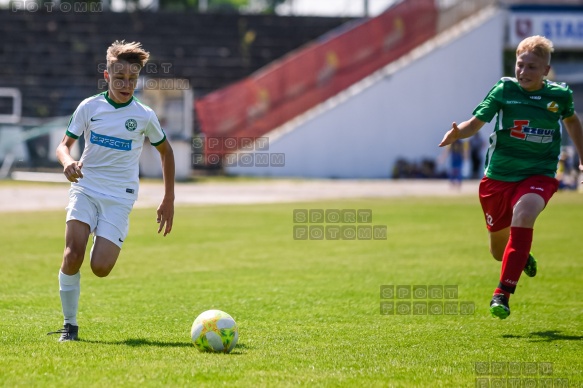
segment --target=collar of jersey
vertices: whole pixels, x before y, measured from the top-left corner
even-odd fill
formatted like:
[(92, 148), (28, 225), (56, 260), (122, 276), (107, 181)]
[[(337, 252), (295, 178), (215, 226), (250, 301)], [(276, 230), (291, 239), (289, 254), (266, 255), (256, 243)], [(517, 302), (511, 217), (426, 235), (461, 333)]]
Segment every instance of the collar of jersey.
[(548, 79), (544, 79), (542, 88), (538, 89), (534, 91), (528, 91), (520, 86), (517, 79), (516, 80), (516, 84), (519, 88), (519, 89), (525, 93), (531, 94), (535, 94), (543, 92), (544, 90), (548, 88), (549, 84), (549, 80)]
[(108, 95), (108, 91), (107, 91), (103, 93), (104, 97), (108, 103), (117, 109), (120, 108), (127, 106), (132, 102), (133, 102), (134, 97), (132, 95), (132, 98), (128, 101), (125, 103), (117, 103), (110, 99)]

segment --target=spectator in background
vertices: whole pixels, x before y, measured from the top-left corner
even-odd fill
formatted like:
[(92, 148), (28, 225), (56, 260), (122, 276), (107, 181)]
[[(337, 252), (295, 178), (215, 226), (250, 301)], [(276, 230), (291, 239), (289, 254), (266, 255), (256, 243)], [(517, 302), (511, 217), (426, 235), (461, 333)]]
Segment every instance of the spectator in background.
[(443, 152), (439, 159), (440, 164), (448, 163), (447, 172), (447, 176), (449, 179), (452, 187), (459, 190), (463, 179), (463, 168), (464, 160), (466, 160), (468, 151), (467, 143), (458, 139), (451, 143)]
[(471, 173), (471, 179), (481, 179), (483, 174), (483, 162), (482, 158), (484, 149), (486, 144), (481, 135), (479, 131), (477, 133), (470, 137), (469, 142), (470, 151)]
[(559, 156), (559, 160), (557, 170), (556, 178), (559, 182), (559, 189), (564, 190), (576, 190), (578, 185), (577, 183), (578, 175), (578, 170), (574, 164), (573, 166), (573, 160), (572, 156), (575, 152), (572, 146), (565, 146), (561, 148), (561, 152)]

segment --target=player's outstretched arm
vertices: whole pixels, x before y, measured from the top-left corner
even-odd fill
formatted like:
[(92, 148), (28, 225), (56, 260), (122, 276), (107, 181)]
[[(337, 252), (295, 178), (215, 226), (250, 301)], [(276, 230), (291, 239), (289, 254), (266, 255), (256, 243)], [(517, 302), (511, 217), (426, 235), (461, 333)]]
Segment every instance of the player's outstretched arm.
[(451, 129), (447, 132), (438, 147), (443, 147), (451, 144), (458, 139), (462, 139), (470, 137), (479, 131), (485, 123), (485, 122), (478, 119), (474, 115), (470, 119), (459, 124), (459, 126), (454, 122)]
[(79, 178), (83, 177), (82, 170), (82, 162), (74, 160), (70, 153), (72, 147), (76, 140), (66, 135), (56, 149), (56, 155), (58, 160), (63, 167), (63, 172), (66, 178), (71, 182), (77, 183)]
[(583, 172), (583, 126), (576, 112), (571, 116), (563, 119), (563, 123), (573, 142), (580, 158), (579, 163), (579, 170)]
[(158, 234), (164, 229), (164, 236), (171, 232), (173, 224), (174, 210), (174, 203), (175, 195), (174, 190), (175, 168), (175, 163), (173, 151), (168, 141), (167, 140), (155, 147), (160, 154), (161, 158), (165, 193), (162, 201), (157, 210), (157, 223), (159, 223)]

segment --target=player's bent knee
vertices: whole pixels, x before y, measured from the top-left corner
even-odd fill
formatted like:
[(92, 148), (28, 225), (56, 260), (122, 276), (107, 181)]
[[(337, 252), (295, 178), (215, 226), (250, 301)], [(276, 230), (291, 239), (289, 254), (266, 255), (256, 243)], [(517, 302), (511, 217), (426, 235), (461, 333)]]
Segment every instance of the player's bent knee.
[(108, 276), (111, 271), (112, 270), (100, 270), (93, 268), (93, 273), (98, 277), (103, 278)]
[(502, 260), (502, 256), (499, 252), (495, 252), (491, 250), (490, 251), (491, 253), (493, 258), (497, 261), (501, 262)]
[(538, 216), (539, 212), (522, 211), (518, 211), (513, 215), (512, 224), (513, 226), (524, 227), (533, 227)]
[(98, 236), (97, 238), (91, 254), (91, 267), (94, 274), (99, 277), (107, 277), (115, 265), (120, 252), (120, 248), (109, 240)]
[(512, 222), (512, 227), (525, 227), (532, 228), (537, 218), (543, 210), (545, 206), (545, 203), (543, 198), (536, 194), (525, 194), (518, 202), (513, 209)]
[(92, 261), (91, 266), (92, 271), (96, 276), (101, 277), (105, 277), (109, 275), (113, 267), (111, 266), (100, 264), (94, 264)]
[(505, 245), (501, 245), (497, 244), (498, 245), (491, 245), (490, 248), (490, 252), (493, 258), (497, 261), (502, 261), (505, 248)]
[(111, 256), (97, 255), (93, 254), (91, 258), (91, 267), (92, 271), (96, 276), (101, 277), (105, 277), (109, 275), (116, 263), (117, 256)]

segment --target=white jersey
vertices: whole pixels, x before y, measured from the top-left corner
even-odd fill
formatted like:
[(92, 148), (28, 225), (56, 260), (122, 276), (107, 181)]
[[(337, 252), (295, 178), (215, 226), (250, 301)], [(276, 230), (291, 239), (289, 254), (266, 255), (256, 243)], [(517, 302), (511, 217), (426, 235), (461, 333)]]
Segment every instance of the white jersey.
[(82, 101), (72, 116), (67, 129), (66, 135), (77, 140), (84, 133), (85, 145), (81, 158), (83, 178), (79, 179), (79, 183), (72, 183), (73, 187), (92, 190), (110, 196), (136, 200), (139, 187), (139, 160), (145, 137), (148, 137), (152, 145), (156, 146), (164, 142), (166, 138), (154, 111), (135, 98), (123, 104), (116, 103), (109, 98), (107, 92), (105, 92), (86, 99)]

